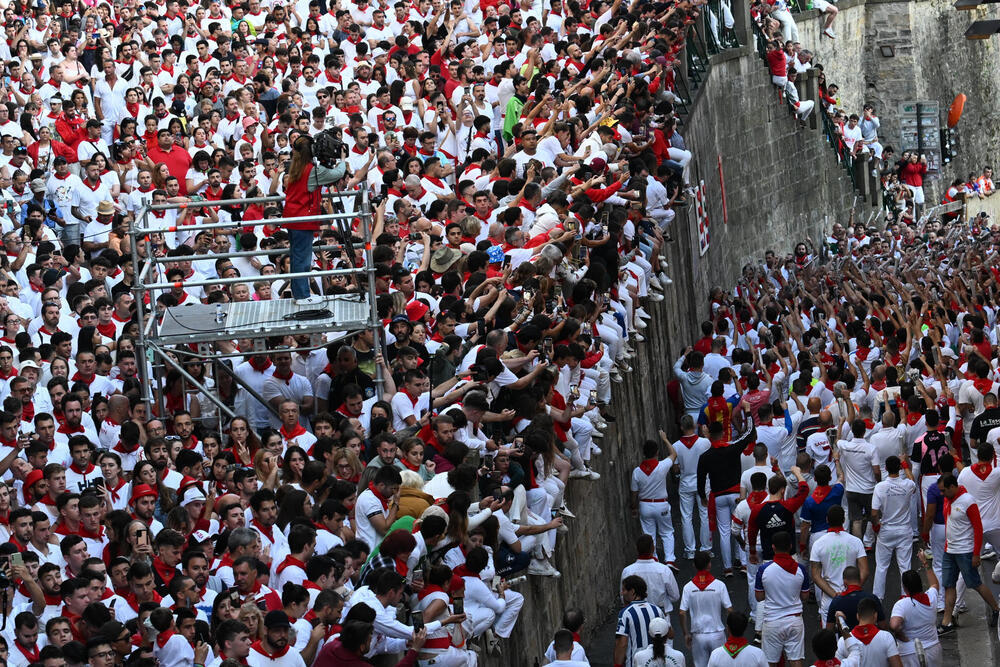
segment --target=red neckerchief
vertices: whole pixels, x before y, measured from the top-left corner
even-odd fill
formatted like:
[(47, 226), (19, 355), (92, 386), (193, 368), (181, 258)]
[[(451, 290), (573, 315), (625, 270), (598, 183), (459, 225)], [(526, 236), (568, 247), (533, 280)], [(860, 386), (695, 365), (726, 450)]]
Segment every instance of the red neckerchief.
[(923, 415), (917, 412), (908, 413), (906, 419), (907, 425), (911, 426), (915, 426), (919, 421)]
[(867, 360), (867, 358), (871, 350), (869, 347), (861, 347), (859, 346), (856, 350), (856, 359), (863, 361)]
[(707, 569), (696, 573), (691, 581), (699, 590), (703, 591), (716, 580), (714, 577)]
[(817, 485), (813, 492), (811, 496), (817, 504), (821, 504), (832, 490), (832, 487), (828, 485)]
[(859, 625), (852, 629), (851, 634), (865, 645), (869, 645), (879, 631), (879, 628), (873, 624), (866, 624), (864, 625)]
[(799, 566), (798, 562), (788, 554), (775, 553), (773, 562), (780, 567), (791, 574), (795, 574), (798, 570)]
[(978, 462), (970, 466), (972, 471), (979, 479), (984, 480), (988, 477), (992, 470), (992, 465), (988, 462)]
[(152, 562), (153, 569), (159, 574), (165, 585), (168, 585), (174, 576), (176, 576), (177, 572), (176, 568), (168, 566), (157, 556), (155, 556)]
[(645, 475), (649, 476), (656, 468), (659, 463), (659, 459), (654, 457), (654, 458), (643, 460), (639, 465), (639, 467)]
[(86, 469), (80, 470), (77, 466), (75, 462), (73, 462), (70, 467), (71, 470), (76, 473), (82, 475), (86, 475), (91, 473), (95, 468), (95, 464), (88, 462)]
[(276, 574), (280, 575), (283, 570), (289, 567), (298, 567), (304, 571), (306, 567), (305, 563), (288, 554), (276, 570)]
[(474, 578), (479, 579), (480, 577), (479, 573), (474, 572), (469, 569), (466, 564), (462, 563), (464, 564), (460, 565), (453, 570), (453, 575), (460, 577), (470, 577)]
[(274, 543), (273, 530), (273, 526), (266, 527), (262, 524), (255, 518), (251, 520), (251, 524), (259, 529), (261, 533), (265, 535), (272, 544)]
[(767, 498), (768, 494), (766, 490), (760, 491), (754, 491), (748, 494), (747, 499), (748, 504), (752, 507), (763, 504)]
[(91, 184), (88, 177), (88, 179), (83, 179), (83, 184), (87, 187), (93, 191), (95, 191), (102, 185), (102, 181), (98, 180), (96, 184), (92, 185)]
[(176, 634), (171, 630), (167, 630), (158, 634), (155, 641), (158, 647), (162, 649), (170, 639), (170, 638)]
[[(137, 599), (134, 593), (130, 592), (125, 597), (126, 602), (134, 611), (138, 612), (140, 603)], [(162, 597), (153, 590), (151, 602), (159, 603), (162, 601)]]
[(287, 375), (277, 370), (275, 370), (272, 377), (276, 378), (285, 382), (286, 385), (290, 385), (290, 381), (294, 374), (292, 370), (288, 370)]
[(691, 435), (685, 435), (680, 437), (679, 441), (683, 444), (688, 448), (691, 449), (699, 437), (696, 433)]
[(273, 654), (268, 653), (263, 647), (262, 640), (257, 639), (251, 646), (251, 649), (274, 660), (283, 656), (290, 650), (291, 646), (289, 643), (284, 648)]
[(190, 445), (186, 444), (182, 442), (183, 449), (189, 450), (193, 450), (198, 446), (199, 442), (197, 438), (192, 434), (190, 437), (191, 441)]
[(297, 437), (306, 433), (306, 429), (300, 424), (296, 422), (296, 426), (291, 432), (287, 432), (284, 425), (278, 430), (284, 439), (289, 440), (293, 439)]
[[(113, 501), (116, 502), (120, 499), (120, 495), (118, 492), (128, 483), (123, 479), (119, 478), (118, 484), (113, 488), (108, 488), (109, 493), (111, 496)], [(119, 440), (119, 446), (121, 443)]]
[(36, 644), (31, 652), (25, 649), (15, 637), (14, 645), (17, 649), (25, 658), (28, 664), (31, 664), (36, 662), (40, 662), (40, 650)]
[(95, 540), (102, 540), (104, 537), (104, 526), (100, 526), (96, 532), (85, 529), (82, 522), (77, 532), (79, 536)]
[(259, 357), (252, 357), (248, 360), (250, 364), (257, 372), (262, 373), (272, 366), (272, 362), (270, 358), (266, 357), (261, 358)]
[(406, 458), (401, 458), (397, 460), (407, 469), (416, 472), (418, 472), (421, 466), (410, 463)]
[(389, 508), (389, 499), (387, 499), (378, 491), (373, 482), (370, 482), (368, 488), (375, 496), (380, 502), (384, 511)]
[(22, 421), (31, 422), (34, 418), (35, 413), (35, 409), (32, 400), (22, 404), (22, 413), (21, 415)]
[(992, 390), (993, 382), (988, 378), (977, 378), (973, 380), (973, 384), (975, 388), (979, 393), (984, 395), (990, 392), (991, 388)]
[(847, 584), (845, 590), (839, 596), (845, 596), (850, 594), (854, 592), (862, 590), (861, 586), (854, 584)]
[(117, 332), (117, 330), (113, 322), (109, 321), (109, 322), (103, 324), (99, 322), (96, 327), (99, 333), (103, 336), (107, 338), (114, 338)]
[(914, 595), (903, 595), (902, 598), (910, 598), (926, 606), (930, 606), (929, 598), (925, 591)]
[(838, 667), (842, 662), (836, 658), (832, 658), (828, 660), (818, 660), (813, 663), (812, 667)]
[(734, 637), (730, 636), (725, 643), (723, 647), (730, 657), (735, 660), (737, 655), (749, 644), (748, 640), (742, 637)]
[(77, 426), (71, 429), (70, 428), (67, 423), (61, 425), (56, 431), (60, 433), (66, 435), (71, 435), (79, 433), (85, 433), (85, 429), (80, 425)]
[[(350, 411), (344, 402), (337, 408), (336, 412), (348, 417), (360, 418), (363, 413), (358, 411), (357, 413)], [(326, 370), (323, 371), (326, 372)]]
[(139, 444), (140, 443), (136, 442), (135, 446), (130, 449), (123, 444), (120, 439), (118, 442), (112, 449), (121, 453), (132, 453), (139, 449)]
[(422, 590), (417, 593), (418, 599), (422, 600), (432, 593), (438, 592), (447, 594), (441, 586), (430, 584), (424, 586)]

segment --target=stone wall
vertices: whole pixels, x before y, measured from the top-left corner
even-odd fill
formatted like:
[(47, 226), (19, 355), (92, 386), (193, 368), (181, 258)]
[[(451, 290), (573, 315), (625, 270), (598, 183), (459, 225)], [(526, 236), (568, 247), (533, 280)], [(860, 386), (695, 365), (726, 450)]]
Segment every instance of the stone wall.
[[(515, 632), (501, 657), (482, 657), (481, 665), (531, 665), (548, 644), (566, 606), (581, 607), (589, 620), (582, 636), (585, 647), (596, 643), (593, 629), (618, 608), (618, 575), (632, 559), (638, 521), (631, 520), (627, 505), (629, 472), (641, 459), (641, 442), (675, 423), (666, 393), (673, 363), (682, 348), (696, 337), (698, 322), (708, 314), (707, 292), (711, 285), (733, 286), (743, 264), (760, 259), (768, 248), (784, 253), (803, 237), (818, 239), (834, 220), (845, 221), (855, 200), (852, 186), (818, 129), (800, 129), (776, 95), (765, 66), (750, 46), (713, 56), (712, 67), (697, 94), (682, 132), (694, 155), (694, 180), (705, 180), (710, 228), (710, 250), (700, 256), (694, 205), (680, 212), (670, 230), (676, 241), (667, 248), (674, 285), (667, 290), (667, 300), (647, 308), (654, 316), (626, 382), (615, 387), (614, 408), (620, 419), (601, 444), (605, 453), (592, 462), (603, 478), (597, 482), (571, 481), (566, 502), (579, 518), (567, 522), (570, 531), (558, 540), (556, 565), (564, 575), (559, 581), (530, 579), (518, 589), (528, 598)], [(946, 108), (958, 91), (969, 97), (961, 126), (962, 150), (955, 171), (976, 170), (1000, 149), (1000, 120), (994, 103), (1000, 82), (995, 41), (967, 42), (961, 35), (972, 20), (997, 16), (999, 9), (958, 13), (948, 0), (919, 0), (911, 3), (882, 0), (840, 0), (835, 40), (820, 39), (821, 21), (816, 10), (796, 15), (801, 40), (825, 66), (829, 81), (839, 83), (841, 104), (855, 111), (871, 100), (881, 112), (883, 142), (899, 144), (896, 105), (907, 99), (933, 99)], [(720, 156), (725, 180), (728, 224), (723, 222), (719, 165)], [(893, 45), (894, 58), (882, 58), (878, 46)]]

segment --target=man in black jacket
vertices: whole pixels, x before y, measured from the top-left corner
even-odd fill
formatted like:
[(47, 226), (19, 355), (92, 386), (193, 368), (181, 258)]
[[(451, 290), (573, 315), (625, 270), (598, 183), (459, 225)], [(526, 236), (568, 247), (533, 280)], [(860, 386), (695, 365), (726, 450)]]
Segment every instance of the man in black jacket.
[[(731, 443), (723, 439), (723, 427), (721, 422), (712, 421), (709, 425), (709, 439), (712, 447), (700, 456), (698, 463), (698, 493), (703, 502), (707, 504), (710, 526), (713, 522), (718, 525), (719, 542), (725, 577), (730, 578), (733, 572), (731, 521), (733, 512), (739, 500), (739, 483), (742, 470), (741, 455), (751, 453), (756, 441), (756, 429), (752, 428)], [(706, 495), (706, 478), (709, 478), (710, 493)]]

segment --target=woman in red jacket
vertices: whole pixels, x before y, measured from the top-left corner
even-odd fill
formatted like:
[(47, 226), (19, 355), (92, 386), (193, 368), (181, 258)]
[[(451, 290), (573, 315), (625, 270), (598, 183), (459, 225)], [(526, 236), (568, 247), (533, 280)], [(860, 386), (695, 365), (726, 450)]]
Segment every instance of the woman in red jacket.
[(924, 195), (922, 187), (922, 181), (928, 170), (926, 156), (911, 152), (908, 160), (902, 167), (900, 173), (900, 179), (913, 194), (914, 204), (919, 207), (922, 207), (924, 203)]
[[(283, 217), (288, 218), (320, 215), (320, 188), (342, 179), (346, 169), (346, 162), (341, 161), (332, 169), (313, 163), (312, 138), (303, 135), (295, 141), (289, 170), (284, 180), (285, 200)], [(320, 221), (314, 220), (286, 224), (290, 241), (290, 271), (295, 274), (309, 271), (313, 261), (312, 246), (315, 233), (320, 229)], [(303, 277), (291, 279), (292, 295), (298, 306), (323, 303), (322, 296), (310, 295), (309, 279)]]

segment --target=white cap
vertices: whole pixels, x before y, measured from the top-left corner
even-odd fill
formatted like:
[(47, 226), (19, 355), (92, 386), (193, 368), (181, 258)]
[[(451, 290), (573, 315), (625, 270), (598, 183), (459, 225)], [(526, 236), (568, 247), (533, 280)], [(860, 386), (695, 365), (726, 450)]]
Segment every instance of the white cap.
[(648, 629), (649, 635), (652, 637), (665, 637), (668, 635), (670, 627), (669, 623), (666, 619), (660, 618), (655, 618), (650, 621)]
[(195, 501), (204, 501), (208, 499), (198, 484), (192, 484), (184, 489), (179, 504), (185, 507)]

